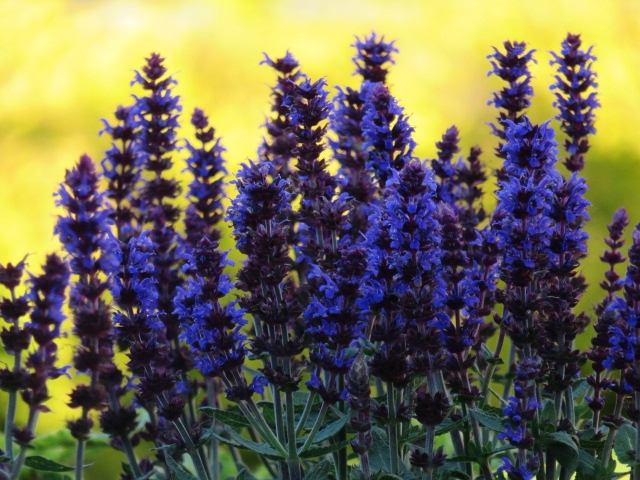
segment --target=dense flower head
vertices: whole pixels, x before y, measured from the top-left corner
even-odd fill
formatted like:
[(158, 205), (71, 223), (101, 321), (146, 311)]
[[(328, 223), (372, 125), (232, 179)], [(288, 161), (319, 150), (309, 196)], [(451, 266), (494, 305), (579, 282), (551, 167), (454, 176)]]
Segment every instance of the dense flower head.
[(283, 212), (291, 209), (289, 201), (290, 195), (287, 190), (289, 182), (283, 179), (279, 175), (272, 177), (273, 166), (268, 162), (250, 163), (243, 164), (234, 182), (239, 193), (228, 210), (227, 217), (233, 224), (238, 250), (246, 254), (250, 254), (254, 248), (251, 243), (251, 237), (259, 233), (259, 226), (269, 224), (276, 226), (279, 217)]
[(272, 89), (273, 104), (271, 108), (273, 115), (265, 124), (268, 135), (263, 141), (259, 151), (259, 157), (264, 161), (270, 162), (270, 166), (285, 179), (290, 175), (290, 161), (294, 157), (293, 152), (297, 142), (294, 134), (291, 129), (290, 117), (287, 115), (290, 107), (288, 98), (293, 94), (293, 90), (305, 79), (299, 68), (299, 63), (288, 50), (284, 56), (274, 60), (265, 53), (265, 58), (261, 63), (268, 65), (279, 73), (276, 85)]
[(387, 180), (391, 175), (392, 170), (399, 170), (411, 160), (413, 151), (416, 145), (411, 136), (414, 130), (409, 124), (403, 109), (390, 93), (388, 87), (381, 83), (376, 83), (371, 87), (365, 103), (362, 124), (364, 143), (363, 148), (369, 149), (369, 155), (367, 167), (373, 171), (381, 187), (385, 187)]
[(115, 113), (116, 124), (112, 125), (103, 119), (105, 127), (99, 134), (108, 133), (112, 140), (111, 148), (107, 150), (101, 163), (103, 175), (108, 181), (105, 195), (113, 202), (111, 215), (114, 221), (117, 231), (117, 237), (124, 241), (136, 233), (140, 222), (138, 207), (137, 189), (141, 178), (143, 158), (137, 151), (138, 126), (135, 108), (119, 106)]
[(597, 58), (591, 54), (593, 47), (589, 47), (586, 51), (581, 49), (582, 42), (579, 35), (568, 34), (562, 45), (560, 55), (551, 52), (553, 58), (550, 63), (556, 65), (559, 74), (555, 76), (556, 82), (550, 88), (556, 90), (554, 106), (561, 111), (556, 118), (561, 121), (561, 128), (568, 137), (563, 144), (568, 156), (564, 162), (569, 171), (578, 171), (584, 169), (584, 154), (589, 150), (588, 135), (595, 133), (594, 122), (594, 110), (600, 106), (596, 94), (593, 90), (597, 87), (596, 79), (597, 75), (592, 69), (593, 63)]
[(103, 204), (103, 196), (98, 189), (99, 177), (95, 169), (93, 162), (88, 156), (84, 155), (80, 159), (76, 167), (66, 173), (64, 183), (58, 191), (57, 205), (62, 206), (66, 211), (68, 215), (59, 217), (55, 230), (65, 248), (71, 256), (70, 264), (72, 272), (79, 275), (85, 273), (92, 273), (99, 269), (103, 269), (108, 272), (113, 268), (115, 259), (109, 255), (110, 251), (106, 243), (108, 239), (109, 211)]
[[(496, 75), (509, 84), (498, 93), (493, 93), (493, 99), (487, 103), (492, 104), (497, 108), (501, 110), (498, 119), (499, 125), (491, 124), (492, 131), (500, 140), (506, 140), (506, 129), (503, 125), (504, 120), (510, 120), (517, 123), (521, 120), (523, 111), (530, 106), (533, 93), (531, 82), (532, 76), (529, 70), (529, 62), (534, 61), (533, 56), (534, 50), (526, 51), (526, 44), (522, 42), (505, 41), (504, 46), (504, 53), (493, 46), (494, 53), (487, 56), (491, 61), (492, 68), (487, 75)], [(496, 155), (501, 158), (505, 158), (506, 154), (502, 150), (502, 142), (496, 149)]]
[(626, 363), (630, 368), (624, 379), (637, 391), (640, 387), (640, 374), (637, 370), (633, 361), (640, 356), (637, 328), (640, 322), (640, 224), (637, 224), (632, 234), (632, 244), (629, 248), (628, 254), (629, 262), (625, 279), (623, 281), (623, 296), (615, 298), (606, 309), (623, 321), (609, 327), (609, 354), (603, 363), (606, 368), (621, 368)]
[(356, 42), (353, 46), (357, 49), (357, 53), (353, 60), (357, 67), (356, 72), (362, 76), (364, 81), (377, 82), (385, 82), (388, 71), (385, 64), (391, 63), (395, 63), (393, 59), (393, 53), (397, 53), (398, 49), (394, 46), (394, 42), (385, 42), (383, 36), (379, 37), (373, 32), (370, 36), (366, 37), (362, 40), (356, 36)]
[(196, 129), (196, 138), (202, 145), (194, 146), (189, 142), (185, 143), (190, 154), (186, 161), (188, 170), (193, 178), (189, 186), (188, 194), (190, 201), (185, 213), (186, 244), (193, 248), (202, 237), (206, 236), (212, 240), (219, 240), (220, 233), (216, 226), (222, 218), (222, 203), (225, 169), (222, 154), (226, 149), (220, 144), (220, 139), (215, 137), (215, 129), (209, 126), (209, 120), (202, 110), (195, 108), (191, 118), (191, 123)]
[(69, 282), (70, 273), (67, 265), (55, 253), (46, 257), (43, 274), (39, 276), (31, 276), (30, 281), (31, 288), (29, 296), (33, 306), (31, 313), (31, 319), (30, 330), (36, 343), (41, 346), (52, 344), (54, 339), (59, 336), (62, 323), (66, 317), (62, 312), (64, 302), (66, 298), (65, 291)]
[(166, 222), (172, 223), (176, 221), (179, 215), (179, 209), (166, 201), (176, 198), (180, 192), (178, 183), (161, 175), (172, 167), (170, 153), (176, 150), (176, 138), (178, 125), (178, 114), (182, 108), (179, 102), (180, 98), (173, 95), (171, 86), (177, 82), (170, 76), (165, 76), (164, 58), (154, 53), (147, 59), (147, 63), (143, 68), (143, 75), (137, 70), (132, 85), (138, 83), (144, 90), (149, 92), (147, 96), (140, 97), (134, 96), (136, 102), (134, 108), (138, 130), (138, 138), (136, 143), (137, 153), (141, 156), (145, 171), (153, 173), (153, 178), (146, 179), (141, 191), (143, 222), (153, 221), (157, 226)]

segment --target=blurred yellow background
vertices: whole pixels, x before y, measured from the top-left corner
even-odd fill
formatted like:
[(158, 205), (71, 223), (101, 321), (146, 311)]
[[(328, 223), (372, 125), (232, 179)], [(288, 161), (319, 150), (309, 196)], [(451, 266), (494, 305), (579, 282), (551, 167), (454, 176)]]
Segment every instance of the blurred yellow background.
[[(131, 103), (133, 73), (151, 52), (160, 52), (178, 83), (174, 91), (183, 98), (182, 137), (191, 138), (189, 115), (195, 106), (205, 109), (227, 149), (228, 170), (233, 173), (238, 163), (254, 156), (263, 134), (260, 127), (269, 112), (269, 93), (275, 78), (270, 68), (259, 65), (264, 52), (275, 58), (290, 50), (311, 78), (326, 77), (329, 86), (358, 84), (352, 62), (354, 38), (375, 32), (395, 41), (400, 51), (388, 80), (394, 93), (411, 117), (421, 158), (435, 157), (435, 143), (453, 123), (460, 129), (464, 153), (474, 144), (482, 145), (486, 162), (496, 167), (488, 122), (494, 121), (496, 110), (486, 104), (494, 90), (503, 87), (498, 78), (485, 75), (490, 66), (485, 56), (506, 40), (526, 41), (536, 51), (537, 64), (532, 67), (536, 95), (529, 115), (534, 122), (543, 122), (555, 115), (548, 86), (552, 81), (549, 50), (558, 51), (567, 32), (580, 33), (585, 46), (595, 45), (601, 107), (597, 112), (597, 130), (584, 174), (590, 184), (592, 253), (585, 267), (590, 286), (588, 302), (599, 300), (598, 284), (603, 268), (597, 263), (609, 217), (618, 206), (627, 205), (633, 225), (640, 221), (640, 2), (629, 0), (540, 0), (533, 2), (506, 0), (397, 0), (332, 0), (314, 1), (292, 0), (154, 0), (44, 0), (0, 1), (0, 263), (17, 262), (30, 253), (30, 269), (37, 272), (45, 254), (58, 248), (52, 232), (56, 213), (52, 196), (67, 169), (85, 152), (98, 162), (109, 145), (108, 138), (98, 136), (102, 118), (110, 120), (117, 105)], [(42, 416), (44, 429), (61, 428), (67, 412)], [(67, 396), (61, 392), (51, 405), (54, 410), (64, 404)], [(183, 169), (177, 156), (177, 171)]]

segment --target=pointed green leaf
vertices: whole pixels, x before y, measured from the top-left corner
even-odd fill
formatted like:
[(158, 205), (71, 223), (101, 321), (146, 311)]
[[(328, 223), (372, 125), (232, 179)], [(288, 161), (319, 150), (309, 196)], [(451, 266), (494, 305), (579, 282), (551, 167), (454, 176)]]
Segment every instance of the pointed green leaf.
[(468, 417), (463, 417), (455, 421), (450, 418), (446, 418), (441, 424), (436, 427), (435, 432), (435, 436), (437, 436), (448, 433), (453, 430), (462, 429), (468, 420)]
[(321, 457), (327, 454), (332, 453), (346, 447), (350, 444), (350, 440), (344, 440), (344, 441), (332, 443), (328, 445), (324, 446), (312, 446), (306, 450), (299, 453), (300, 459), (310, 459), (314, 458)]
[[(319, 443), (335, 435), (345, 426), (349, 419), (349, 415), (344, 414), (341, 418), (329, 424), (324, 428), (317, 433), (312, 443)], [(304, 440), (305, 439), (300, 439), (297, 441)]]
[(326, 480), (331, 469), (331, 465), (329, 461), (324, 460), (312, 466), (306, 473), (303, 480)]
[(471, 409), (469, 413), (474, 418), (482, 425), (494, 431), (501, 432), (501, 433), (505, 431), (505, 428), (503, 424), (503, 420), (499, 417), (495, 415), (487, 413), (481, 410), (477, 409)]
[(372, 443), (369, 449), (369, 455), (370, 467), (372, 472), (383, 471), (390, 471), (389, 446), (388, 439), (386, 431), (380, 427), (374, 426), (371, 431), (372, 439)]
[(25, 459), (24, 465), (35, 470), (50, 472), (64, 472), (73, 471), (74, 467), (66, 466), (45, 458), (41, 456), (30, 456)]
[(283, 456), (279, 455), (277, 451), (267, 444), (254, 442), (250, 440), (246, 439), (236, 432), (232, 430), (227, 430), (226, 432), (231, 438), (231, 439), (223, 437), (214, 431), (211, 436), (226, 444), (235, 448), (246, 449), (276, 460), (284, 460)]
[(175, 480), (199, 480), (189, 472), (181, 465), (176, 462), (170, 455), (165, 455), (164, 458), (167, 465), (174, 475)]
[(635, 453), (636, 445), (636, 430), (632, 425), (624, 424), (619, 428), (615, 434), (614, 445), (614, 450), (618, 460), (622, 463), (632, 466), (636, 464)]
[(569, 475), (574, 473), (577, 468), (579, 460), (579, 448), (568, 433), (564, 432), (556, 432), (552, 433), (548, 433), (544, 435), (544, 442), (546, 443), (548, 452), (552, 452), (557, 461), (565, 468)]
[(4, 455), (0, 455), (0, 464), (8, 463), (12, 460), (10, 456)]
[(228, 410), (224, 410), (212, 407), (203, 407), (199, 410), (208, 415), (214, 417), (216, 421), (235, 429), (239, 429), (252, 426), (250, 423), (245, 416), (239, 413)]
[(576, 381), (571, 385), (572, 391), (572, 398), (575, 400), (583, 395), (591, 389), (591, 388), (586, 379), (583, 378)]

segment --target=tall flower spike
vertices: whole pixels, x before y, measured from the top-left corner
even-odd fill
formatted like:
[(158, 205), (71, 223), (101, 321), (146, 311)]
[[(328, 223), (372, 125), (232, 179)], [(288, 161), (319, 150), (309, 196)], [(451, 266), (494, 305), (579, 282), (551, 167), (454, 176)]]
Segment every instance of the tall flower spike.
[(190, 157), (186, 160), (188, 169), (193, 178), (189, 186), (190, 203), (185, 212), (185, 225), (186, 235), (185, 244), (192, 249), (204, 236), (213, 241), (219, 240), (220, 232), (216, 226), (222, 218), (222, 204), (225, 169), (222, 154), (226, 149), (220, 144), (220, 139), (215, 137), (215, 129), (209, 126), (208, 118), (202, 110), (195, 108), (190, 121), (196, 130), (196, 137), (200, 144), (199, 148), (187, 142), (186, 146), (190, 153)]
[(362, 123), (363, 134), (365, 139), (364, 148), (369, 149), (369, 158), (366, 166), (374, 172), (381, 188), (385, 187), (387, 180), (391, 175), (392, 170), (399, 170), (411, 160), (414, 149), (416, 145), (411, 136), (414, 130), (409, 124), (407, 116), (384, 84), (376, 83), (371, 88), (364, 107), (365, 112)]
[(264, 139), (259, 151), (259, 156), (262, 160), (270, 162), (276, 172), (286, 179), (288, 178), (291, 170), (290, 162), (294, 157), (292, 152), (296, 144), (296, 139), (291, 129), (291, 119), (287, 114), (290, 108), (285, 99), (291, 94), (293, 89), (304, 79), (299, 69), (299, 64), (290, 52), (286, 52), (285, 56), (274, 60), (265, 54), (265, 58), (261, 63), (267, 64), (279, 74), (276, 86), (272, 90), (273, 103), (272, 108), (273, 116), (263, 125), (267, 128), (268, 137)]
[(617, 381), (606, 377), (606, 368), (604, 364), (610, 354), (609, 336), (611, 331), (624, 328), (622, 320), (611, 314), (608, 308), (616, 298), (616, 293), (623, 288), (623, 280), (616, 270), (616, 266), (625, 262), (626, 258), (620, 251), (625, 242), (623, 237), (625, 229), (629, 224), (629, 219), (626, 209), (621, 208), (615, 212), (611, 223), (607, 227), (610, 235), (604, 240), (608, 248), (599, 259), (610, 267), (605, 273), (605, 279), (600, 284), (601, 288), (607, 293), (604, 299), (595, 308), (597, 320), (593, 327), (596, 333), (591, 340), (592, 348), (587, 354), (587, 358), (592, 361), (592, 366), (594, 374), (587, 377), (587, 382), (595, 389), (592, 397), (588, 399), (590, 408), (594, 411), (593, 425), (597, 432), (600, 426), (601, 411), (604, 406), (605, 399), (601, 396), (602, 391), (617, 386)]
[(551, 65), (557, 65), (558, 75), (555, 76), (556, 82), (550, 88), (555, 91), (556, 100), (553, 105), (561, 111), (556, 118), (561, 121), (561, 128), (568, 137), (563, 144), (568, 156), (563, 163), (570, 172), (581, 171), (584, 167), (584, 156), (590, 147), (588, 140), (589, 135), (595, 133), (595, 129), (593, 125), (594, 117), (594, 110), (601, 106), (597, 99), (597, 94), (594, 90), (597, 86), (596, 79), (597, 75), (592, 69), (593, 62), (597, 59), (591, 53), (593, 47), (589, 47), (586, 51), (580, 49), (582, 42), (579, 35), (568, 34), (562, 45), (560, 55), (551, 52), (553, 58), (550, 62)]
[(108, 287), (106, 275), (115, 270), (117, 260), (111, 247), (109, 210), (104, 206), (103, 196), (98, 190), (99, 178), (91, 159), (84, 154), (74, 169), (67, 171), (64, 184), (59, 188), (57, 204), (65, 209), (66, 214), (59, 217), (55, 230), (70, 258), (71, 272), (75, 277), (71, 287), (70, 305), (74, 321), (73, 333), (79, 337), (80, 345), (74, 357), (74, 366), (79, 371), (89, 373), (91, 377), (90, 385), (77, 385), (72, 392), (69, 406), (82, 409), (81, 418), (69, 422), (68, 427), (78, 442), (79, 453), (88, 437), (93, 423), (88, 412), (92, 410), (101, 410), (106, 402), (106, 392), (101, 382), (101, 376), (117, 370), (113, 362), (112, 322), (110, 307), (102, 295)]
[(158, 308), (161, 313), (161, 319), (166, 327), (166, 338), (173, 343), (178, 337), (179, 321), (173, 313), (173, 302), (176, 286), (180, 283), (178, 261), (180, 244), (179, 237), (174, 226), (180, 215), (180, 208), (171, 202), (180, 194), (180, 187), (175, 179), (166, 177), (172, 166), (171, 154), (176, 151), (176, 130), (178, 126), (178, 115), (181, 110), (178, 97), (173, 94), (172, 87), (176, 82), (172, 77), (166, 75), (167, 71), (164, 65), (164, 58), (154, 53), (148, 58), (142, 73), (137, 71), (132, 85), (138, 83), (148, 95), (136, 98), (135, 112), (139, 128), (137, 147), (144, 163), (144, 170), (152, 178), (147, 178), (141, 190), (143, 224), (152, 223), (150, 239), (154, 242), (154, 264), (156, 268), (155, 274), (158, 280)]
[(507, 140), (506, 135), (507, 128), (503, 121), (508, 120), (516, 123), (520, 122), (525, 109), (529, 107), (533, 91), (531, 84), (532, 77), (528, 65), (533, 59), (534, 50), (526, 51), (526, 44), (522, 42), (514, 42), (506, 41), (504, 44), (505, 54), (493, 47), (494, 53), (487, 56), (491, 61), (492, 68), (487, 75), (496, 75), (509, 84), (498, 93), (493, 93), (493, 100), (487, 102), (502, 110), (499, 114), (498, 121), (499, 125), (491, 124), (492, 131), (501, 141), (496, 149), (496, 155), (500, 158), (506, 158), (506, 152), (502, 151), (503, 142)]
[(136, 113), (134, 108), (119, 106), (115, 112), (116, 124), (112, 125), (103, 119), (105, 127), (99, 134), (108, 133), (113, 141), (111, 148), (106, 152), (105, 157), (101, 162), (103, 174), (108, 181), (105, 195), (113, 202), (111, 215), (115, 224), (117, 238), (124, 242), (139, 233), (141, 226), (138, 192), (139, 183), (141, 179), (143, 157), (138, 152), (137, 147), (138, 125), (136, 121)]
[[(535, 417), (537, 409), (538, 385), (535, 381), (541, 377), (542, 365), (538, 352), (545, 340), (544, 330), (541, 321), (545, 288), (543, 276), (549, 264), (549, 242), (553, 235), (553, 223), (549, 216), (549, 207), (553, 202), (552, 196), (558, 174), (553, 170), (557, 151), (552, 129), (546, 124), (533, 126), (525, 115), (519, 123), (506, 119), (506, 144), (503, 149), (506, 159), (499, 182), (498, 204), (491, 224), (499, 240), (499, 246), (503, 249), (500, 277), (506, 286), (499, 291), (500, 302), (504, 304), (502, 318), (498, 317), (501, 327), (512, 339), (512, 348), (517, 350), (519, 359), (513, 367), (516, 373), (514, 384), (515, 397), (511, 400), (511, 408), (505, 408), (504, 412), (509, 418), (506, 432), (500, 435), (519, 449), (517, 466), (509, 472), (530, 471), (529, 462), (536, 462), (538, 457), (526, 453), (534, 447), (535, 439), (529, 429), (528, 423)], [(526, 416), (514, 417), (511, 413), (516, 408), (528, 412)]]
[[(22, 364), (22, 355), (29, 347), (31, 339), (30, 330), (21, 324), (21, 318), (29, 312), (30, 308), (29, 300), (27, 295), (19, 295), (16, 289), (20, 286), (25, 267), (26, 258), (14, 265), (8, 262), (7, 266), (0, 264), (0, 284), (8, 290), (10, 298), (4, 297), (0, 303), (0, 317), (8, 326), (3, 326), (0, 336), (4, 350), (8, 354), (13, 356), (13, 365), (7, 365), (0, 369), (0, 389), (9, 393), (4, 429), (5, 454), (10, 460), (14, 457), (13, 452), (14, 428), (18, 402), (18, 392), (27, 388), (29, 374)], [(10, 468), (8, 465), (0, 465), (0, 471), (4, 472)], [(32, 440), (28, 435), (24, 443), (28, 443)]]
[(135, 106), (136, 124), (139, 129), (137, 148), (138, 153), (142, 158), (144, 169), (153, 177), (146, 180), (141, 191), (142, 207), (145, 222), (153, 222), (156, 226), (167, 222), (172, 224), (179, 218), (179, 209), (166, 201), (176, 198), (180, 192), (180, 188), (175, 181), (162, 177), (172, 166), (170, 155), (176, 148), (176, 130), (178, 126), (178, 114), (181, 110), (178, 97), (173, 95), (172, 86), (176, 81), (170, 76), (165, 76), (164, 58), (154, 53), (148, 58), (142, 74), (137, 70), (131, 85), (138, 84), (149, 94), (143, 97), (134, 96), (136, 102)]
[(393, 57), (393, 53), (397, 53), (398, 49), (394, 46), (394, 42), (385, 42), (382, 35), (379, 39), (376, 34), (372, 33), (369, 37), (366, 37), (362, 40), (356, 36), (356, 43), (351, 45), (357, 49), (357, 53), (353, 60), (357, 67), (356, 72), (362, 76), (364, 81), (385, 83), (388, 72), (385, 64), (394, 63)]
[(451, 126), (442, 136), (442, 140), (436, 143), (438, 151), (438, 158), (431, 161), (431, 166), (436, 176), (439, 180), (436, 193), (437, 200), (447, 202), (454, 208), (456, 203), (454, 195), (456, 176), (456, 167), (453, 161), (455, 155), (460, 151), (459, 142), (459, 131), (455, 126)]

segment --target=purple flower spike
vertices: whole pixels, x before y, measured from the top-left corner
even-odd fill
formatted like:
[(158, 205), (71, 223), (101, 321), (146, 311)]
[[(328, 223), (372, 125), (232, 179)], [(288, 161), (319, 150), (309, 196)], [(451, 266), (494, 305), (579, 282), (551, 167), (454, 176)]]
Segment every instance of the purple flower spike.
[(556, 90), (554, 106), (561, 111), (556, 118), (561, 121), (561, 128), (566, 134), (568, 138), (564, 141), (564, 147), (569, 156), (563, 162), (570, 172), (581, 171), (584, 167), (584, 155), (589, 149), (588, 136), (596, 132), (593, 125), (594, 117), (594, 110), (600, 106), (594, 89), (598, 87), (596, 81), (597, 74), (592, 70), (593, 62), (597, 59), (591, 53), (593, 47), (589, 47), (586, 51), (580, 49), (582, 42), (579, 35), (568, 34), (562, 45), (560, 55), (551, 52), (554, 58), (549, 64), (556, 65), (559, 75), (555, 76), (556, 82), (550, 88)]
[(363, 41), (356, 37), (356, 42), (353, 46), (357, 48), (357, 55), (352, 59), (357, 67), (356, 73), (362, 76), (364, 81), (375, 82), (385, 82), (388, 71), (384, 65), (388, 63), (394, 63), (393, 57), (393, 53), (397, 53), (398, 49), (394, 46), (394, 42), (385, 42), (383, 37), (378, 38), (376, 34), (372, 33), (369, 37), (365, 37)]
[(399, 106), (387, 87), (381, 83), (376, 83), (371, 88), (364, 107), (365, 112), (362, 123), (363, 134), (365, 139), (363, 147), (369, 149), (369, 158), (367, 165), (374, 173), (380, 184), (381, 188), (385, 187), (387, 181), (392, 174), (392, 170), (399, 170), (411, 160), (414, 149), (416, 145), (411, 136), (414, 130), (409, 124), (403, 108)]
[(201, 109), (194, 109), (191, 121), (196, 130), (196, 138), (200, 141), (201, 145), (197, 147), (187, 142), (187, 148), (191, 154), (187, 161), (187, 169), (193, 177), (188, 194), (191, 201), (185, 212), (186, 245), (192, 248), (205, 236), (214, 241), (220, 240), (220, 232), (216, 227), (223, 215), (222, 203), (224, 182), (224, 176), (227, 172), (224, 167), (224, 160), (221, 154), (226, 150), (220, 143), (220, 139), (215, 137), (215, 129), (209, 126), (209, 122), (207, 117)]
[[(527, 65), (532, 61), (535, 50), (526, 51), (526, 44), (522, 42), (514, 42), (504, 41), (505, 54), (494, 47), (494, 53), (487, 56), (491, 61), (492, 69), (487, 75), (496, 75), (509, 84), (499, 92), (493, 94), (493, 99), (488, 102), (501, 110), (498, 119), (499, 125), (491, 124), (492, 132), (501, 140), (505, 142), (507, 127), (502, 125), (506, 119), (516, 123), (519, 123), (526, 108), (530, 106), (530, 99), (534, 93), (531, 84), (532, 76)], [(496, 149), (496, 155), (500, 158), (506, 158), (506, 153), (502, 151), (502, 142)]]

